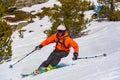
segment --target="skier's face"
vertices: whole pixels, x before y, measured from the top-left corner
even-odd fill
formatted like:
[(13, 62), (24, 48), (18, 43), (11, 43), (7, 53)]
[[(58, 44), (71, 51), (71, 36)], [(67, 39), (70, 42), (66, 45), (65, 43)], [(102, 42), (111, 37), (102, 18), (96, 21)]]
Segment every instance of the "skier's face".
[(57, 30), (57, 33), (60, 35), (58, 36), (63, 36), (65, 32), (65, 30)]

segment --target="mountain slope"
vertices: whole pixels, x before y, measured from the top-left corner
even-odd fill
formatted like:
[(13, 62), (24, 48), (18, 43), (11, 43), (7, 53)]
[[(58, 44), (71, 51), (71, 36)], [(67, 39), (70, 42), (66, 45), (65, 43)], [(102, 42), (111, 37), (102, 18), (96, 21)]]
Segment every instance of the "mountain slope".
[[(19, 36), (18, 31), (15, 31), (12, 36), (13, 37), (13, 45), (12, 43), (13, 49), (13, 54), (12, 61), (5, 63), (0, 65), (0, 79), (3, 80), (50, 80), (119, 80), (120, 78), (120, 60), (119, 62), (120, 56), (120, 36), (119, 38), (120, 32), (120, 26), (119, 28), (120, 22), (96, 22), (94, 21), (88, 24), (88, 28), (85, 30), (88, 31), (88, 35), (83, 37), (77, 38), (75, 40), (79, 45), (80, 46), (79, 57), (90, 56), (94, 56), (106, 53), (107, 55), (108, 56), (104, 57), (89, 59), (83, 59), (75, 61), (72, 61), (73, 51), (73, 49), (71, 49), (69, 56), (61, 60), (60, 64), (63, 64), (70, 65), (68, 66), (39, 75), (35, 76), (36, 77), (21, 78), (20, 74), (23, 73), (29, 73), (35, 69), (37, 69), (42, 62), (47, 59), (47, 58), (54, 48), (55, 44), (51, 44), (45, 47), (38, 51), (36, 51), (32, 54), (27, 57), (23, 60), (15, 65), (14, 65), (12, 69), (9, 68), (9, 65), (14, 63), (19, 60), (34, 49), (36, 47), (35, 46), (39, 45), (42, 41), (46, 39), (46, 35), (43, 32), (44, 30), (49, 29), (52, 24), (49, 21), (48, 17), (45, 17), (41, 20), (38, 19), (40, 18), (35, 18), (33, 23), (32, 23), (22, 28), (26, 30), (26, 32), (24, 32), (24, 37), (23, 39), (19, 38)], [(27, 9), (29, 8), (24, 8), (24, 10), (29, 10), (27, 11), (33, 10), (38, 8), (38, 4), (37, 7), (33, 6), (30, 10)], [(52, 2), (56, 3), (54, 2), (56, 1), (50, 0), (48, 6), (52, 6), (53, 5)], [(29, 33), (30, 30), (33, 30), (33, 32)], [(40, 25), (43, 25), (43, 27), (40, 27)], [(39, 6), (43, 7), (40, 5), (39, 5)]]
[[(80, 47), (80, 53), (79, 57), (88, 56), (98, 55), (101, 54), (105, 53), (109, 56), (105, 57), (97, 58), (85, 60), (81, 60), (73, 61), (71, 59), (72, 55), (72, 51), (70, 55), (71, 56), (69, 56), (60, 62), (66, 64), (71, 65), (60, 69), (54, 70), (41, 75), (36, 76), (31, 78), (27, 78), (24, 80), (37, 80), (41, 79), (44, 80), (48, 80), (48, 78), (51, 80), (69, 80), (67, 79), (73, 80), (77, 79), (78, 80), (119, 80), (120, 76), (119, 77), (120, 69), (120, 61), (119, 63), (120, 56), (119, 51), (120, 53), (120, 44), (119, 37), (118, 37), (120, 34), (120, 29), (118, 26), (120, 23), (116, 22), (103, 22), (101, 23), (93, 22), (89, 28), (87, 29), (91, 29), (88, 36), (83, 37), (76, 39), (75, 39), (78, 43)], [(45, 49), (49, 50), (44, 52), (46, 53), (52, 51), (48, 48), (50, 47), (47, 47), (43, 49)], [(42, 52), (40, 55), (42, 55), (43, 51), (39, 51)], [(43, 55), (47, 55), (47, 56), (49, 55), (45, 54)], [(38, 63), (40, 62), (39, 60)], [(99, 27), (98, 25), (99, 23)], [(106, 26), (103, 26), (104, 25)], [(46, 56), (45, 57), (46, 59)], [(36, 62), (37, 64), (37, 61)], [(73, 64), (75, 65), (72, 65)]]

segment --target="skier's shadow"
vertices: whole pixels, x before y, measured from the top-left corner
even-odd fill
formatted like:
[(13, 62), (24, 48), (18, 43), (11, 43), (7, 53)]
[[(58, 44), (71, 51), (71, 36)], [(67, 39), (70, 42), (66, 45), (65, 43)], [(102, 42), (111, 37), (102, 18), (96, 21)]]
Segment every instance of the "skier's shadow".
[(58, 66), (63, 67), (69, 66), (69, 65), (64, 63), (60, 63), (59, 65), (58, 63)]

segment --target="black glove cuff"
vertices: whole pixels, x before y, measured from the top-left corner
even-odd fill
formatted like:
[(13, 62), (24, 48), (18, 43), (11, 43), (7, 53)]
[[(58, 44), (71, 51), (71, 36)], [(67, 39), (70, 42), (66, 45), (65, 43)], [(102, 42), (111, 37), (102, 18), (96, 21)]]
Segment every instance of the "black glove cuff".
[(73, 55), (76, 57), (78, 57), (78, 53), (76, 52), (75, 51)]
[(39, 48), (42, 48), (44, 46), (40, 45), (39, 44)]

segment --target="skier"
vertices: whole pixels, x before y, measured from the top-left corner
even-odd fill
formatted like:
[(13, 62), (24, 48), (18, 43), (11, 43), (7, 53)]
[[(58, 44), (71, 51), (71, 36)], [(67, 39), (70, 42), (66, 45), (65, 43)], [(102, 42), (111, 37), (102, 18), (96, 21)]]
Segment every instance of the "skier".
[(39, 45), (35, 47), (38, 51), (39, 50), (43, 47), (51, 43), (56, 42), (56, 44), (55, 48), (46, 61), (45, 61), (39, 66), (38, 70), (44, 69), (50, 65), (51, 66), (55, 66), (60, 62), (61, 58), (67, 57), (70, 51), (70, 47), (73, 47), (74, 51), (72, 60), (73, 58), (73, 60), (77, 60), (78, 56), (79, 47), (77, 43), (72, 39), (70, 38), (67, 31), (66, 32), (66, 27), (62, 25), (59, 25), (57, 29), (57, 33), (56, 33), (49, 37), (45, 40)]

